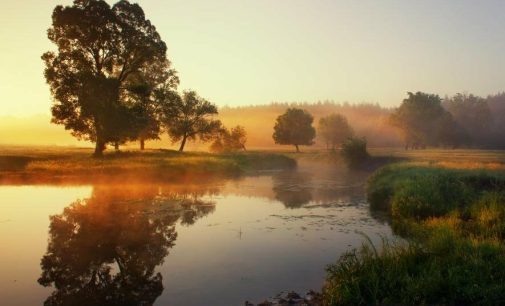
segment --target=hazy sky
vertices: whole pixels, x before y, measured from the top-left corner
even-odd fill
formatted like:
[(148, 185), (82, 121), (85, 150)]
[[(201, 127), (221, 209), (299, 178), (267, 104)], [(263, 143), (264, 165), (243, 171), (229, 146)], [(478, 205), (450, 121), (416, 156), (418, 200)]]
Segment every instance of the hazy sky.
[[(218, 105), (264, 104), (273, 101), (314, 101), (328, 99), (353, 102), (376, 102), (389, 106), (398, 105), (408, 91), (424, 91), (445, 95), (464, 91), (481, 95), (505, 90), (505, 1), (445, 0), (348, 0), (243, 0), (138, 0), (168, 46), (168, 55), (181, 79), (181, 89), (191, 88)], [(23, 0), (19, 1), (0, 1), (0, 115), (15, 115), (48, 113), (51, 102), (48, 88), (43, 78), (43, 64), (39, 56), (52, 47), (46, 37), (52, 10), (57, 4), (71, 4), (71, 0)]]

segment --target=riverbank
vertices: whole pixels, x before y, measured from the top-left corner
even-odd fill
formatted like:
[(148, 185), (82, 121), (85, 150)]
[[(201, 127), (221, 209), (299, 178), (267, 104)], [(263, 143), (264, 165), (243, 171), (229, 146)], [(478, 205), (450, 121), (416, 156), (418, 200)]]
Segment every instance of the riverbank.
[(228, 177), (256, 171), (290, 169), (296, 167), (296, 161), (292, 158), (280, 154), (253, 152), (248, 152), (224, 154), (213, 154), (201, 152), (180, 152), (168, 150), (153, 150), (125, 152), (112, 152), (105, 154), (103, 158), (91, 158), (92, 149), (35, 149), (25, 149), (3, 151), (0, 157), (0, 184), (48, 184), (71, 183), (94, 183), (102, 181), (112, 182), (165, 180), (175, 178), (188, 177), (188, 179), (202, 179), (206, 177), (223, 176)]
[(384, 241), (380, 247), (368, 243), (359, 249), (347, 252), (334, 264), (327, 267), (327, 278), (323, 293), (325, 305), (414, 304), (499, 304), (505, 303), (505, 173), (486, 163), (474, 168), (472, 161), (447, 164), (430, 162), (403, 163), (386, 166), (371, 176), (368, 182), (367, 195), (372, 210), (387, 212), (390, 217), (390, 222), (395, 233), (406, 239), (402, 242)]

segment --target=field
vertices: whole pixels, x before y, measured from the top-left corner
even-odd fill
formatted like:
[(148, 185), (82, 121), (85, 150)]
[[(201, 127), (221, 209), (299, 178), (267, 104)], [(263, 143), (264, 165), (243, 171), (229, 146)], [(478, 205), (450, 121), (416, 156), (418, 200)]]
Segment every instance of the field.
[(201, 152), (181, 152), (169, 150), (157, 150), (114, 152), (108, 152), (103, 158), (97, 159), (91, 157), (92, 149), (65, 148), (23, 147), (3, 148), (0, 152), (0, 184), (66, 183), (84, 183), (106, 181), (116, 181), (134, 180), (139, 182), (151, 180), (159, 180), (186, 177), (198, 177), (202, 179), (208, 176), (232, 176), (251, 171), (283, 169), (296, 167), (296, 160), (280, 154), (252, 152), (221, 154), (213, 154)]
[(444, 168), (467, 169), (488, 169), (505, 170), (505, 151), (501, 150), (494, 150), (448, 149), (444, 150), (440, 149), (414, 150), (405, 150), (401, 148), (372, 148), (370, 152), (372, 156), (392, 157), (419, 163), (419, 165), (429, 165)]

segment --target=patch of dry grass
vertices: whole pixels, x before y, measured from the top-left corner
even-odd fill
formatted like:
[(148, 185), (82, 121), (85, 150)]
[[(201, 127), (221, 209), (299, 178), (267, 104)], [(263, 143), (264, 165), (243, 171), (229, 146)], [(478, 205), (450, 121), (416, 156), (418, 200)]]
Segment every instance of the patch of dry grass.
[(185, 175), (236, 175), (246, 171), (282, 169), (296, 166), (296, 162), (292, 159), (283, 155), (267, 153), (213, 154), (201, 152), (180, 152), (168, 150), (154, 150), (118, 152), (107, 152), (103, 158), (91, 158), (92, 149), (46, 148), (28, 148), (16, 147), (0, 151), (0, 183), (47, 182), (72, 181), (93, 182), (106, 179), (118, 181), (135, 178), (139, 180), (152, 179), (163, 179)]

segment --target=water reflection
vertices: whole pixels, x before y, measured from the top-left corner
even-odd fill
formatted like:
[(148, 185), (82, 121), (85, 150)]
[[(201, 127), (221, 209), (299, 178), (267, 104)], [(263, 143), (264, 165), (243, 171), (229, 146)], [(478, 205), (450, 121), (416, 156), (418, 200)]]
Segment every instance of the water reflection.
[(95, 187), (91, 198), (71, 203), (61, 214), (50, 217), (49, 238), (47, 251), (41, 261), (42, 274), (38, 281), (42, 286), (53, 286), (56, 290), (45, 300), (45, 305), (152, 305), (163, 290), (161, 274), (155, 272), (156, 267), (162, 264), (169, 251), (174, 245), (177, 235), (174, 224), (180, 219), (182, 224), (193, 224), (195, 220), (212, 212), (215, 207), (214, 203), (200, 200), (198, 194), (167, 193), (155, 187), (148, 188), (144, 187), (140, 188)]
[(310, 174), (296, 171), (286, 171), (277, 174), (272, 177), (273, 181), (273, 185), (272, 189), (275, 195), (275, 199), (283, 203), (288, 208), (298, 208), (310, 202), (312, 198), (311, 176)]
[(364, 174), (324, 168), (326, 169), (288, 171), (261, 175), (201, 182), (196, 180), (163, 184), (121, 185), (95, 185), (89, 198), (72, 202), (59, 214), (50, 217), (48, 247), (41, 261), (42, 272), (38, 283), (55, 290), (46, 298), (45, 305), (205, 305), (238, 305), (247, 299), (264, 298), (281, 290), (320, 289), (324, 275), (324, 267), (352, 245), (360, 245), (362, 237), (353, 232), (359, 230), (368, 233), (390, 233), (387, 228), (378, 224), (369, 214), (363, 191)]
[(280, 172), (272, 176), (272, 189), (274, 193), (274, 199), (283, 203), (286, 208), (299, 208), (311, 203), (311, 207), (318, 207), (321, 205), (334, 205), (336, 199), (346, 203), (353, 203), (363, 200), (364, 192), (364, 183), (367, 173), (363, 173), (341, 169), (330, 169), (331, 171), (327, 169), (323, 169), (317, 172), (311, 171), (286, 171)]

